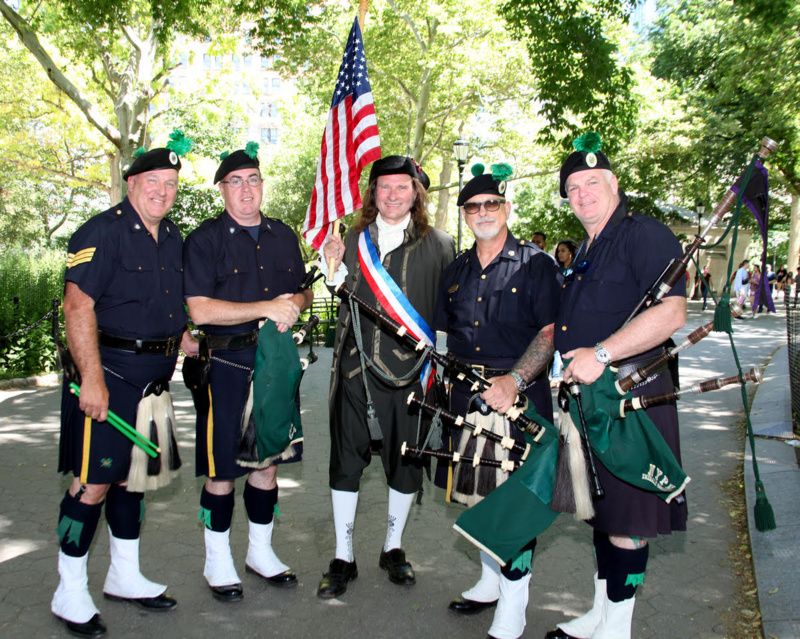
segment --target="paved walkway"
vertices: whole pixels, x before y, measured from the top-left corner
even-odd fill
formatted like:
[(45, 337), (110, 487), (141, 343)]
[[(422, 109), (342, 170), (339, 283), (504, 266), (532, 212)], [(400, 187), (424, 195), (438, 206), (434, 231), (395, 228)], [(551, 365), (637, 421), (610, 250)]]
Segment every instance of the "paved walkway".
[[(202, 576), (202, 531), (196, 519), (201, 482), (193, 477), (194, 436), (192, 403), (181, 382), (174, 385), (183, 467), (180, 477), (165, 489), (147, 496), (147, 514), (142, 538), (143, 573), (166, 582), (180, 602), (176, 612), (152, 616), (127, 605), (103, 600), (101, 589), (108, 563), (107, 532), (100, 528), (89, 559), (90, 588), (113, 637), (167, 636), (205, 639), (225, 635), (241, 637), (380, 638), (452, 636), (482, 639), (491, 621), (490, 611), (470, 620), (448, 613), (447, 602), (477, 578), (477, 552), (450, 529), (461, 507), (443, 504), (441, 492), (427, 484), (423, 504), (412, 508), (404, 543), (417, 572), (417, 586), (405, 589), (392, 585), (377, 565), (385, 530), (386, 489), (379, 463), (371, 466), (363, 481), (355, 537), (359, 576), (342, 599), (324, 602), (315, 597), (316, 585), (334, 550), (327, 476), (328, 440), (326, 400), (330, 351), (322, 348), (319, 359), (303, 380), (302, 398), (306, 444), (305, 462), (281, 469), (281, 511), (274, 536), (278, 555), (298, 572), (299, 588), (287, 592), (271, 588), (243, 570), (247, 531), (242, 502), (238, 497), (231, 540), (245, 589), (244, 602), (224, 605), (211, 598)], [(742, 445), (733, 427), (740, 419), (739, 393), (734, 389), (687, 398), (681, 402), (684, 466), (693, 480), (689, 487), (690, 531), (654, 542), (646, 586), (639, 592), (633, 635), (655, 639), (725, 637), (724, 619), (737, 584), (727, 554), (735, 538), (720, 485), (737, 470)], [(59, 397), (57, 388), (0, 392), (0, 635), (6, 638), (63, 637), (66, 631), (49, 614), (49, 601), (57, 581), (55, 530), (58, 503), (68, 482), (56, 474)], [(540, 637), (560, 619), (580, 613), (590, 605), (593, 564), (590, 529), (564, 515), (540, 540), (535, 562), (525, 637)], [(798, 638), (796, 588), (795, 572), (785, 571), (782, 583), (761, 577), (760, 558), (764, 553), (781, 563), (796, 555), (798, 516), (786, 514), (797, 501), (797, 468), (787, 457), (781, 472), (762, 462), (762, 471), (781, 529), (769, 534), (753, 533), (759, 582), (770, 590), (759, 593), (771, 635)], [(767, 364), (786, 339), (783, 316), (736, 323), (736, 340), (743, 365)], [(680, 358), (684, 384), (734, 371), (725, 335), (712, 334)], [(786, 374), (771, 368), (756, 400), (774, 387), (789, 388)], [(758, 441), (759, 454), (792, 451), (785, 443)], [(713, 316), (693, 310), (684, 334)], [(794, 481), (791, 493), (771, 484), (778, 480)], [(781, 577), (769, 568), (769, 579)]]

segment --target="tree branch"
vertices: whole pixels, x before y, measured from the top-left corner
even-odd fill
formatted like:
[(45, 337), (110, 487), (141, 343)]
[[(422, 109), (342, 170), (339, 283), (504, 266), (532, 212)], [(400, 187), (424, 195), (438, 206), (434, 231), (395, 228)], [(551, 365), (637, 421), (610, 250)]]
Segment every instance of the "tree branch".
[(100, 112), (95, 105), (84, 98), (77, 87), (65, 76), (45, 50), (38, 38), (37, 34), (31, 29), (27, 22), (4, 1), (0, 1), (0, 13), (17, 33), (25, 47), (31, 52), (46, 72), (51, 81), (75, 103), (94, 127), (116, 147), (120, 146), (120, 133)]
[(411, 30), (413, 35), (423, 52), (427, 51), (427, 47), (410, 16), (405, 12), (401, 12), (395, 0), (387, 0), (390, 6), (404, 22), (406, 22)]

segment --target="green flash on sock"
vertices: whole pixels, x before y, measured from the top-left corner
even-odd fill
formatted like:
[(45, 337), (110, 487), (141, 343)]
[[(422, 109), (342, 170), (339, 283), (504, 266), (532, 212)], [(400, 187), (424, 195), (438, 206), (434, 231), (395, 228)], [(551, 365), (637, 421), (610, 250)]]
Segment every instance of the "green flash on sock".
[(531, 571), (532, 561), (532, 556), (533, 554), (531, 550), (527, 550), (522, 553), (512, 562), (511, 566), (511, 570), (517, 570), (521, 572)]
[(274, 508), (273, 514), (275, 518), (279, 518), (281, 516), (281, 512), (278, 504), (276, 501)]
[(145, 504), (143, 498), (140, 502), (139, 517), (139, 521), (140, 525), (143, 521), (145, 516)]
[(642, 573), (628, 574), (626, 579), (625, 586), (630, 586), (635, 588), (639, 586), (644, 584), (645, 577), (645, 573), (643, 571)]
[(211, 511), (201, 506), (198, 513), (198, 519), (206, 528), (210, 530), (212, 529), (211, 518)]
[(73, 543), (77, 548), (80, 544), (80, 540), (84, 524), (67, 516), (63, 516), (59, 522), (57, 529), (57, 535), (60, 542), (64, 540), (65, 536), (67, 537), (67, 543)]

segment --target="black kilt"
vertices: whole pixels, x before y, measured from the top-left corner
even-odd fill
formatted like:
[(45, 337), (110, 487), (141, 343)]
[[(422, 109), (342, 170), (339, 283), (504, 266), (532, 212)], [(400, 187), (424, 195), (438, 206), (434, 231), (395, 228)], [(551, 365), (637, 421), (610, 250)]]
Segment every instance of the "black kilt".
[[(83, 483), (96, 484), (106, 484), (126, 481), (130, 467), (132, 443), (114, 427), (110, 423), (91, 420), (80, 410), (78, 398), (69, 391), (68, 383), (65, 379), (62, 390), (61, 409), (61, 427), (58, 471), (65, 474), (71, 472)], [(177, 354), (167, 357), (160, 354), (137, 354), (123, 350), (101, 347), (100, 353), (103, 366), (113, 372), (105, 371), (105, 380), (109, 393), (109, 408), (135, 428), (137, 407), (147, 384), (160, 379), (170, 379), (175, 369)]]

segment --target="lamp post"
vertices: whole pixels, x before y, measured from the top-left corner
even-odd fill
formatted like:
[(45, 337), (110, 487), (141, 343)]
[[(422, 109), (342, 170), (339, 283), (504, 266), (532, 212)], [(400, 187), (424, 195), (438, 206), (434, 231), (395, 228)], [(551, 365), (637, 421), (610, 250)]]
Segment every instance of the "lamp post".
[[(703, 277), (698, 260), (696, 269), (695, 286), (691, 298), (694, 300), (700, 299), (703, 291), (704, 282), (702, 281)], [(702, 232), (702, 218), (705, 208), (704, 204), (702, 200), (697, 200), (695, 204), (695, 208), (697, 215), (697, 236), (700, 237)]]
[[(458, 171), (459, 194), (463, 187), (463, 173), (469, 150), (469, 146), (468, 142), (462, 139), (457, 139), (453, 144), (453, 148), (454, 156), (457, 162)], [(457, 252), (460, 253), (462, 245), (462, 217), (459, 210), (458, 215), (457, 248)]]
[(697, 214), (698, 232), (698, 237), (702, 231), (701, 226), (702, 216), (704, 212), (705, 208), (704, 204), (701, 200), (697, 200), (695, 206)]

